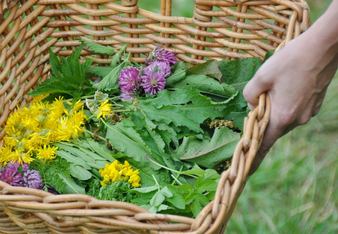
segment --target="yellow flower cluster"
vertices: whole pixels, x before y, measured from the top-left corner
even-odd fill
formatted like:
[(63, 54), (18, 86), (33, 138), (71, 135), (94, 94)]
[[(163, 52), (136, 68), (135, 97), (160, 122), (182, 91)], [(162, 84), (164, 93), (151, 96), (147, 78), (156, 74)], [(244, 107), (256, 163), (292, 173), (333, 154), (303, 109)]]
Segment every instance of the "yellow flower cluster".
[(105, 168), (100, 169), (99, 172), (103, 178), (104, 179), (100, 182), (102, 186), (106, 186), (106, 184), (110, 182), (123, 181), (127, 181), (134, 187), (140, 187), (141, 185), (140, 183), (139, 170), (133, 170), (128, 161), (125, 161), (124, 164), (119, 163), (116, 159), (111, 165), (107, 164), (106, 163)]
[(105, 100), (103, 103), (102, 101), (98, 111), (100, 113), (97, 116), (97, 118), (100, 118), (102, 116), (105, 120), (106, 116), (106, 115), (110, 115), (112, 112), (112, 107), (111, 109), (112, 104), (108, 103), (108, 100)]
[(7, 164), (7, 162), (29, 163), (34, 160), (34, 155), (38, 158), (46, 160), (55, 158), (56, 147), (50, 147), (49, 144), (54, 142), (67, 141), (76, 138), (84, 131), (82, 127), (87, 119), (87, 117), (83, 110), (83, 104), (79, 101), (72, 107), (70, 102), (65, 103), (61, 98), (55, 100), (52, 104), (44, 103), (40, 101), (36, 100), (28, 107), (26, 107), (19, 111), (14, 112), (7, 120), (5, 129), (6, 131), (6, 137), (4, 137), (4, 144), (0, 152), (0, 163)]

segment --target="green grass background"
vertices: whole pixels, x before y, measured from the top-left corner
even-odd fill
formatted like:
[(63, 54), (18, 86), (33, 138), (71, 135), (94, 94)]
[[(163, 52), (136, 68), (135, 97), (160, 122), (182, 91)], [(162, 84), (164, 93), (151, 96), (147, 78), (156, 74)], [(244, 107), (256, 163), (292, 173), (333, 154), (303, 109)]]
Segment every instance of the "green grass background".
[[(259, 169), (250, 179), (237, 203), (236, 208), (227, 226), (226, 233), (237, 234), (278, 234), (329, 234), (338, 233), (338, 214), (337, 210), (338, 194), (337, 149), (338, 124), (337, 119), (338, 114), (337, 99), (338, 81), (335, 77), (329, 88), (320, 113), (307, 124), (297, 128), (280, 139), (271, 150)], [(325, 10), (332, 0), (307, 0), (310, 7), (311, 18), (313, 23)], [(173, 14), (188, 16), (193, 10), (193, 0), (173, 0)], [(139, 0), (140, 6), (149, 9), (149, 5), (143, 5), (146, 1)], [(156, 11), (157, 6), (149, 10)]]

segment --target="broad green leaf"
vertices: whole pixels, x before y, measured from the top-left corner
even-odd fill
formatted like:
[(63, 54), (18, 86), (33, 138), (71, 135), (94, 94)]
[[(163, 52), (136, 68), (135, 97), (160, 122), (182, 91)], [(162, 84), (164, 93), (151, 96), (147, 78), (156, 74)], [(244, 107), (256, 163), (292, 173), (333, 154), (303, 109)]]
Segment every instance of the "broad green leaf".
[(217, 182), (214, 180), (205, 180), (198, 184), (198, 187), (195, 188), (195, 190), (197, 193), (201, 193), (202, 194), (206, 192), (207, 191), (215, 191), (217, 188)]
[(186, 71), (187, 67), (185, 66), (183, 62), (177, 62), (172, 68), (171, 74), (170, 76), (166, 78), (166, 87), (173, 87), (175, 83), (176, 83), (182, 80), (186, 75)]
[(71, 171), (71, 175), (76, 178), (80, 180), (87, 180), (91, 178), (92, 176), (92, 175), (89, 171), (78, 165), (71, 164), (70, 167)]
[(126, 127), (127, 124), (134, 124), (130, 120), (124, 119), (123, 121), (114, 125), (107, 124), (107, 133), (106, 137), (109, 141), (113, 148), (114, 148), (137, 161), (145, 164), (146, 165), (152, 164), (152, 168), (159, 169), (159, 166), (151, 163), (145, 156), (146, 154), (150, 156), (152, 155), (151, 151), (142, 138), (139, 133), (138, 133), (131, 127)]
[(205, 172), (204, 177), (207, 181), (207, 179), (215, 180), (220, 179), (221, 175), (216, 172), (218, 171), (211, 169), (206, 169)]
[(165, 199), (173, 205), (179, 209), (184, 209), (185, 207), (185, 200), (183, 196), (177, 191), (178, 189), (178, 187), (170, 185), (167, 185), (167, 186), (173, 194), (173, 196)]
[(201, 75), (205, 75), (209, 77), (213, 78), (219, 81), (221, 81), (222, 77), (222, 74), (219, 68), (218, 61), (214, 60), (209, 60), (204, 63), (195, 65), (190, 68), (186, 70), (187, 75), (193, 75), (191, 74)]
[(192, 202), (192, 212), (195, 218), (196, 217), (197, 217), (199, 213), (200, 213), (203, 208), (203, 207), (200, 203), (200, 202), (196, 200)]
[(263, 63), (259, 58), (242, 58), (244, 59), (232, 60), (223, 60), (219, 62), (219, 66), (222, 73), (223, 81), (224, 83), (232, 85), (232, 86), (238, 90), (242, 91), (247, 82), (251, 79)]
[(171, 190), (166, 186), (161, 189), (161, 192), (165, 197), (169, 198), (173, 196), (173, 194)]
[(182, 143), (178, 149), (177, 152), (181, 160), (187, 160), (195, 163), (203, 167), (208, 168), (212, 168), (216, 165), (232, 157), (233, 153), (238, 142), (240, 138), (240, 134), (232, 131), (225, 127), (216, 128), (214, 134), (210, 140), (204, 140), (202, 141), (193, 137), (188, 137), (184, 138)]
[(216, 80), (205, 75), (192, 74), (185, 77), (182, 81), (178, 82), (174, 85), (174, 88), (185, 88), (196, 89), (205, 94), (216, 96), (224, 98), (228, 98), (233, 96), (235, 92), (234, 91), (228, 92), (230, 91), (229, 89), (225, 89), (220, 82)]
[(77, 184), (72, 178), (64, 176), (65, 175), (59, 174), (57, 175), (65, 182), (66, 186), (63, 192), (65, 194), (85, 194), (85, 189)]
[[(153, 104), (149, 102), (145, 102), (141, 100), (140, 102), (139, 100), (138, 106), (140, 109), (149, 119), (168, 124), (172, 123), (176, 126), (185, 126), (190, 129), (196, 132), (202, 132), (202, 130), (197, 122), (190, 118), (181, 110), (177, 107), (169, 105), (163, 105), (162, 107), (158, 108)], [(135, 111), (135, 114), (141, 115), (143, 114), (139, 111)]]
[(218, 102), (211, 100), (212, 99), (202, 94), (196, 89), (192, 89), (178, 88), (172, 91), (164, 90), (160, 92), (156, 98), (150, 100), (140, 101), (149, 105), (156, 105), (158, 109), (166, 105), (174, 105), (181, 110), (183, 110), (190, 119), (192, 119), (198, 123), (202, 123), (204, 121), (209, 118), (214, 119), (218, 117), (224, 117), (228, 115), (234, 107), (228, 107), (227, 104), (236, 96), (238, 91), (236, 91), (236, 94), (232, 97), (222, 101)]
[(130, 191), (135, 191), (139, 193), (147, 193), (152, 192), (157, 190), (158, 188), (155, 184), (154, 186), (142, 187), (138, 188), (134, 188)]
[(62, 150), (56, 150), (55, 154), (67, 160), (68, 162), (73, 163), (76, 165), (80, 165), (84, 168), (88, 170), (91, 169), (81, 158), (74, 156), (67, 152)]
[(165, 201), (165, 197), (161, 192), (157, 192), (152, 198), (150, 201), (150, 205), (154, 206), (158, 206), (163, 203), (164, 199)]
[(196, 163), (193, 168), (189, 170), (181, 172), (180, 174), (185, 175), (191, 175), (204, 176), (206, 171), (202, 169), (201, 169)]
[(87, 138), (87, 141), (90, 146), (92, 149), (94, 151), (110, 162), (114, 162), (115, 160), (113, 156), (112, 157), (112, 152), (103, 144), (101, 144), (97, 142), (91, 138)]

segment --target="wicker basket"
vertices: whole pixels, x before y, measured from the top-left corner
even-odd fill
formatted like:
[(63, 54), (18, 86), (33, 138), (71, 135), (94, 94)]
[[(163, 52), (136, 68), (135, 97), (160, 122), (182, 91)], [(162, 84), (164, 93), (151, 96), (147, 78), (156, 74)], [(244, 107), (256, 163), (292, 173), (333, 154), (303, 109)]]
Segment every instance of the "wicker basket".
[[(48, 78), (50, 68), (48, 48), (63, 56), (69, 55), (80, 43), (76, 38), (80, 38), (119, 48), (122, 43), (128, 43), (127, 50), (137, 62), (143, 62), (147, 54), (158, 45), (163, 46), (175, 53), (180, 60), (194, 64), (201, 63), (208, 59), (235, 59), (249, 57), (264, 57), (267, 51), (278, 48), (306, 30), (310, 22), (308, 8), (305, 0), (195, 0), (194, 17), (190, 18), (171, 16), (172, 0), (161, 0), (160, 14), (147, 11), (139, 8), (136, 0), (0, 0), (0, 112), (0, 143), (5, 135), (4, 128), (7, 117), (17, 108), (21, 108), (31, 101), (31, 97), (24, 94), (40, 82)], [(236, 148), (230, 169), (224, 172), (218, 185), (215, 199), (206, 206), (195, 219), (173, 215), (153, 214), (142, 208), (128, 203), (108, 201), (101, 201), (86, 195), (55, 195), (39, 190), (10, 186), (0, 180), (0, 232), (5, 233), (165, 233), (171, 234), (186, 233), (222, 233), (240, 195), (244, 187), (247, 175), (269, 119), (270, 109), (268, 96), (261, 94), (259, 106), (246, 117), (244, 134)], [(94, 58), (94, 64), (105, 66), (111, 62), (108, 57), (96, 55), (85, 49), (81, 53), (83, 57)]]

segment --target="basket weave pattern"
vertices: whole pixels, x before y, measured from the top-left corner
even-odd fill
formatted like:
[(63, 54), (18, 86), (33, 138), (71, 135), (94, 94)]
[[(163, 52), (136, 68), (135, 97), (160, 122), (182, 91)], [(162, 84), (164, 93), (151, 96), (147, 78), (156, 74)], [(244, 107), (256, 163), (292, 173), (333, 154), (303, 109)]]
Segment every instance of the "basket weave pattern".
[[(131, 53), (131, 57), (138, 62), (144, 62), (145, 58), (157, 45), (161, 45), (176, 54), (178, 59), (193, 64), (201, 63), (208, 59), (235, 59), (249, 57), (264, 57), (267, 51), (279, 48), (308, 28), (309, 22), (308, 6), (304, 0), (195, 0), (194, 18), (171, 16), (172, 0), (161, 0), (161, 8), (158, 13), (151, 12), (138, 8), (138, 0), (13, 0), (0, 0), (0, 127), (0, 147), (5, 133), (5, 122), (11, 112), (28, 104), (32, 98), (25, 94), (40, 82), (48, 78), (50, 69), (48, 48), (59, 55), (68, 56), (80, 43), (79, 38), (118, 48), (127, 43), (126, 51)], [(205, 207), (195, 219), (173, 215), (153, 214), (142, 208), (128, 203), (108, 201), (101, 201), (86, 195), (54, 195), (39, 190), (10, 186), (0, 180), (0, 232), (5, 233), (169, 233), (173, 234), (186, 233), (222, 233), (244, 186), (251, 165), (262, 138), (269, 119), (270, 105), (268, 96), (261, 94), (259, 106), (245, 119), (244, 133), (235, 151), (231, 167), (223, 173), (217, 189), (215, 199)], [(100, 66), (108, 66), (111, 60), (106, 56), (96, 54), (85, 48), (80, 55), (94, 59), (94, 64)]]

